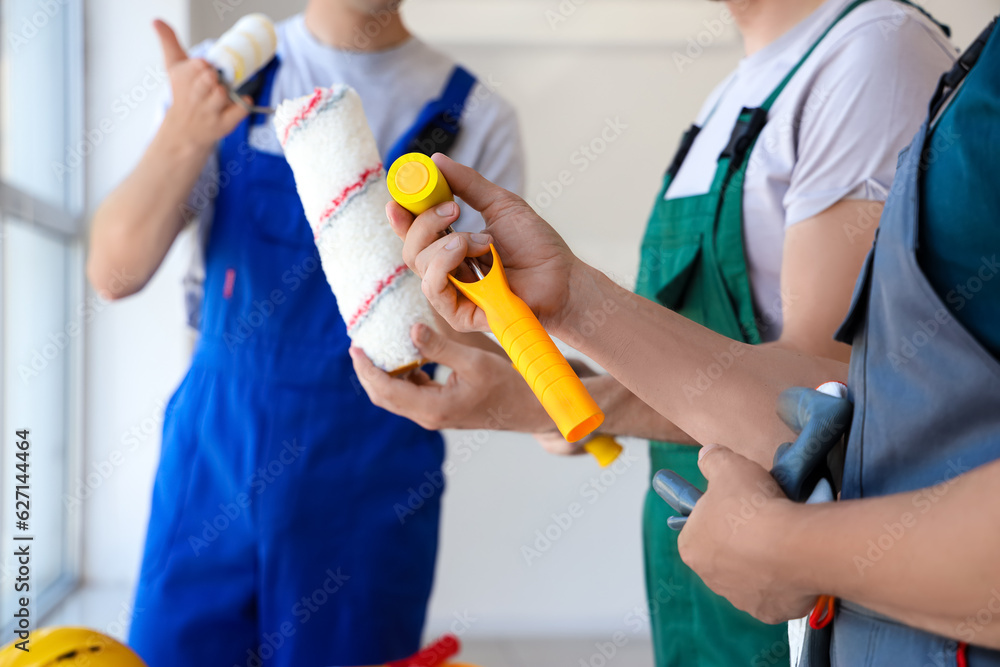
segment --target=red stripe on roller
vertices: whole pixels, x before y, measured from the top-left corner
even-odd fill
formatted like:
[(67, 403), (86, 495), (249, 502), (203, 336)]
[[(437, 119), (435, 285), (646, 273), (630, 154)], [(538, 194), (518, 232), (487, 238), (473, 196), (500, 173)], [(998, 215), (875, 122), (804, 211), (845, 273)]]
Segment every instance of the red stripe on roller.
[(306, 106), (301, 109), (293, 118), (285, 129), (282, 145), (283, 146), (287, 143), (289, 135), (292, 129), (300, 124), (316, 107), (322, 99), (325, 90), (317, 87)]
[(375, 301), (397, 278), (408, 270), (407, 266), (404, 264), (395, 268), (393, 272), (387, 277), (379, 281), (375, 289), (374, 293), (367, 297), (359, 308), (347, 323), (348, 330), (353, 329), (356, 324), (366, 315)]
[(317, 227), (318, 230), (328, 219), (332, 217), (345, 202), (349, 199), (351, 195), (362, 189), (373, 177), (380, 176), (383, 166), (381, 162), (375, 166), (367, 169), (362, 173), (358, 180), (350, 184), (338, 195), (334, 198), (325, 210), (321, 213)]

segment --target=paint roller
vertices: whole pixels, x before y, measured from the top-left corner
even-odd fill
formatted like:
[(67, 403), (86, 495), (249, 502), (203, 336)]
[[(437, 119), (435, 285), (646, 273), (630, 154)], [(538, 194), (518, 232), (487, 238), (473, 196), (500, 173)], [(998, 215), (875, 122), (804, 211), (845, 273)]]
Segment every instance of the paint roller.
[(419, 322), (433, 327), (435, 317), (421, 290), (420, 280), (402, 261), (403, 244), (391, 228), (384, 212), (390, 198), (385, 182), (383, 166), (358, 93), (347, 85), (336, 85), (330, 88), (317, 88), (314, 94), (282, 102), (275, 112), (274, 125), (286, 159), (292, 168), (298, 192), (317, 245), (325, 273), (352, 341), (365, 352), (375, 366), (392, 374), (402, 374), (419, 366), (423, 359), (410, 338), (411, 327)]
[(238, 94), (239, 88), (271, 61), (277, 50), (277, 36), (273, 22), (265, 14), (253, 13), (242, 17), (210, 47), (204, 59), (218, 71), (220, 83), (225, 85), (232, 100), (252, 113), (273, 113), (274, 109), (267, 107), (258, 107), (250, 105)]

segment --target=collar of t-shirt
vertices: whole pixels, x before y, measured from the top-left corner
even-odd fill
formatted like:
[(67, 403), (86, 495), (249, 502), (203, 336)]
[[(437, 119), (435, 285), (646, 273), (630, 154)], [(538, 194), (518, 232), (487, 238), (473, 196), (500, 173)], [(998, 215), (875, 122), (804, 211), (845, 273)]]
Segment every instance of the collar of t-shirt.
[[(387, 49), (375, 51), (350, 50), (333, 47), (320, 41), (309, 30), (305, 24), (304, 14), (298, 14), (289, 19), (288, 26), (289, 45), (311, 62), (320, 63), (329, 68), (348, 70), (360, 75), (376, 74), (399, 66), (420, 50), (421, 44), (419, 40), (411, 36), (402, 43)], [(353, 38), (360, 49), (370, 38), (367, 33), (382, 28), (374, 19), (370, 28), (358, 28)]]
[[(722, 133), (728, 136), (734, 126), (740, 107), (757, 107), (762, 104), (844, 8), (854, 0), (827, 0), (806, 18), (765, 47), (741, 59), (737, 67), (709, 96), (698, 115), (696, 122), (702, 129), (703, 136), (692, 148), (692, 154), (697, 152), (699, 143), (704, 146), (709, 135)], [(713, 155), (711, 160), (691, 160), (690, 156), (674, 179), (666, 195), (667, 199), (705, 193), (712, 180), (717, 155)], [(718, 107), (725, 107), (728, 113), (714, 113)], [(735, 96), (739, 104), (729, 104)], [(705, 171), (710, 164), (712, 171)], [(719, 104), (725, 99), (727, 104)]]

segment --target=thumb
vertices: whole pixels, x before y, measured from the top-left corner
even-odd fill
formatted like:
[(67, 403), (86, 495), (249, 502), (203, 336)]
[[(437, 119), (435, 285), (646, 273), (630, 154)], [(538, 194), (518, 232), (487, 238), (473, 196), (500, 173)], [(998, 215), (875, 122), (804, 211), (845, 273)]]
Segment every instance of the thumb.
[(492, 205), (516, 196), (491, 182), (473, 169), (458, 163), (443, 154), (439, 153), (433, 156), (434, 161), (441, 171), (453, 192), (475, 210), (479, 212), (484, 212)]
[(186, 52), (179, 42), (174, 31), (168, 24), (161, 20), (157, 19), (153, 24), (160, 41), (164, 59), (165, 66), (168, 68), (177, 63), (186, 60), (188, 56)]
[(441, 334), (428, 325), (422, 324), (416, 324), (410, 333), (414, 343), (423, 357), (430, 361), (437, 362), (456, 370), (460, 370), (468, 367), (467, 361), (470, 355), (469, 347), (456, 342)]
[(698, 462), (700, 470), (710, 484), (713, 477), (720, 475), (724, 469), (734, 464), (738, 458), (744, 458), (726, 447), (713, 444), (704, 446), (700, 451)]

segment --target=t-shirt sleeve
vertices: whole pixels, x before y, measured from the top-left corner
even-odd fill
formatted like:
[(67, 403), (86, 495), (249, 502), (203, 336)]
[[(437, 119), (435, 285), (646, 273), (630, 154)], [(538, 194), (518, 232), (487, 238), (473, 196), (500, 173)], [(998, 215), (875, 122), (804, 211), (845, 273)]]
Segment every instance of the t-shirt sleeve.
[[(504, 100), (497, 98), (490, 107), (470, 108), (469, 114), (483, 113), (484, 117), (478, 128), (471, 128), (470, 134), (478, 134), (481, 147), (477, 152), (478, 157), (471, 166), (490, 181), (519, 195), (524, 191), (524, 155), (518, 118), (513, 108)], [(479, 214), (463, 203), (461, 216), (454, 226), (457, 231), (474, 232), (483, 229), (483, 221)], [(474, 95), (469, 100), (473, 103), (482, 98)]]
[(798, 110), (797, 159), (783, 203), (786, 210), (786, 227), (817, 215), (843, 199), (885, 200), (894, 176), (898, 152), (909, 143), (926, 116), (928, 103), (940, 74), (951, 66), (954, 55), (930, 33), (933, 28), (916, 19), (894, 27), (895, 33), (889, 38), (878, 21), (860, 26), (847, 35), (826, 55), (824, 64), (817, 70), (810, 94)]

